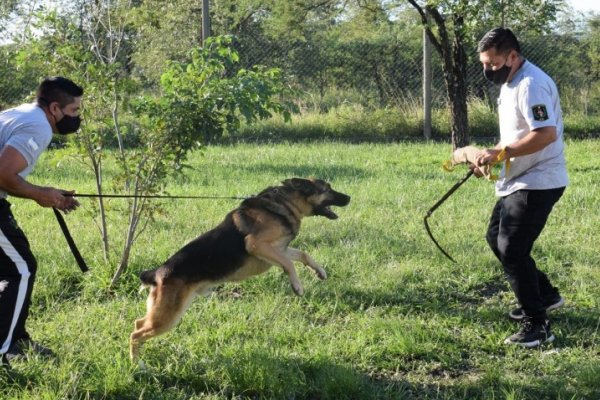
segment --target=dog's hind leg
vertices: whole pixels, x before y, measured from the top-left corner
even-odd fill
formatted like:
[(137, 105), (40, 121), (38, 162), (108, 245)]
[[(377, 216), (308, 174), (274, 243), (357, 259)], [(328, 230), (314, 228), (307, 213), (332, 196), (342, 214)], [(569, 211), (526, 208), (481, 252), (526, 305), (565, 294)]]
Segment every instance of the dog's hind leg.
[(323, 280), (327, 278), (326, 271), (307, 253), (303, 251), (293, 248), (287, 248), (286, 252), (289, 258), (295, 261), (299, 261), (310, 268), (314, 270), (318, 277)]
[(138, 319), (134, 322), (135, 328), (135, 330), (139, 330), (143, 325), (146, 319), (145, 316), (144, 318)]
[[(157, 286), (151, 286), (150, 292), (147, 299), (146, 306), (146, 314), (149, 315), (152, 310), (154, 304), (156, 300), (157, 292)], [(134, 325), (135, 327), (134, 332), (140, 330), (143, 326), (146, 320), (146, 315), (145, 317), (135, 320)], [(133, 355), (135, 349), (133, 349), (133, 341), (130, 347), (130, 355), (132, 359), (135, 358)], [(150, 285), (142, 285), (142, 289), (146, 288)]]
[(253, 235), (248, 235), (245, 239), (246, 248), (249, 254), (275, 265), (281, 266), (287, 274), (293, 289), (297, 295), (302, 296), (304, 291), (301, 283), (298, 277), (292, 261), (284, 251), (281, 251), (268, 243), (257, 240)]
[(198, 293), (197, 291), (198, 285), (188, 285), (181, 282), (174, 282), (172, 281), (167, 284), (159, 283), (159, 285), (152, 289), (148, 299), (148, 309), (145, 317), (135, 321), (135, 329), (130, 336), (130, 357), (133, 362), (137, 358), (141, 345), (150, 338), (160, 335), (168, 331), (178, 323), (182, 316)]

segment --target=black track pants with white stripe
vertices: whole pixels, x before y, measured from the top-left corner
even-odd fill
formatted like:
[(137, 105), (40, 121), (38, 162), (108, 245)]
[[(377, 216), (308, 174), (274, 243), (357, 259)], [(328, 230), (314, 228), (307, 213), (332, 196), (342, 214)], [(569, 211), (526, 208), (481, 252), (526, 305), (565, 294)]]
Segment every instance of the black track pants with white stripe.
[(27, 239), (23, 232), (18, 226), (10, 210), (10, 205), (5, 199), (0, 199), (0, 354), (6, 353), (13, 342), (20, 339), (28, 338), (25, 328), (25, 322), (28, 316), (32, 290), (37, 266), (36, 260), (32, 253)]

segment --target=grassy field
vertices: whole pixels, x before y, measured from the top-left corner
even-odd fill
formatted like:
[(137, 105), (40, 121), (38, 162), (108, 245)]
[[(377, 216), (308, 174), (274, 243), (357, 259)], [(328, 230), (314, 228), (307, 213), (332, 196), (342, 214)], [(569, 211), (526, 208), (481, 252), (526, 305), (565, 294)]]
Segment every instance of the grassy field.
[[(18, 379), (12, 383), (0, 377), (0, 399), (542, 399), (600, 399), (600, 277), (597, 233), (600, 229), (599, 163), (600, 141), (569, 141), (567, 151), (571, 183), (533, 251), (540, 267), (547, 272), (568, 303), (552, 315), (555, 343), (531, 351), (506, 347), (501, 341), (518, 328), (505, 315), (516, 304), (499, 266), (485, 242), (484, 233), (494, 200), (493, 184), (482, 180), (470, 180), (430, 217), (431, 229), (444, 247), (459, 261), (454, 265), (442, 256), (427, 237), (422, 221), (426, 212), (465, 172), (444, 173), (440, 167), (451, 151), (448, 144), (347, 144), (335, 143), (236, 145), (211, 147), (191, 157), (192, 171), (168, 187), (171, 194), (208, 195), (249, 195), (292, 176), (314, 176), (329, 180), (335, 188), (353, 196), (349, 206), (338, 210), (339, 220), (331, 221), (318, 217), (306, 219), (294, 246), (305, 250), (325, 266), (330, 278), (321, 282), (305, 267), (297, 266), (306, 292), (303, 298), (295, 297), (284, 274), (278, 268), (243, 283), (225, 285), (207, 298), (197, 299), (176, 329), (147, 343), (141, 354), (149, 369), (142, 371), (128, 360), (128, 337), (135, 319), (144, 313), (146, 293), (139, 294), (137, 272), (157, 266), (183, 244), (220, 222), (236, 201), (182, 200), (163, 202), (166, 212), (151, 222), (134, 247), (130, 265), (115, 293), (105, 290), (117, 264), (103, 261), (98, 231), (90, 212), (90, 200), (83, 199), (81, 209), (65, 218), (92, 272), (81, 275), (50, 209), (40, 209), (35, 203), (12, 198), (17, 219), (28, 235), (40, 263), (29, 327), (34, 338), (54, 349), (59, 357), (51, 361), (37, 358), (12, 363)], [(73, 163), (52, 164), (50, 155), (44, 157), (31, 178), (36, 183), (76, 189), (80, 193), (93, 191), (92, 176)], [(122, 200), (113, 200), (109, 210), (115, 252), (123, 245), (116, 240), (126, 225), (119, 217)]]

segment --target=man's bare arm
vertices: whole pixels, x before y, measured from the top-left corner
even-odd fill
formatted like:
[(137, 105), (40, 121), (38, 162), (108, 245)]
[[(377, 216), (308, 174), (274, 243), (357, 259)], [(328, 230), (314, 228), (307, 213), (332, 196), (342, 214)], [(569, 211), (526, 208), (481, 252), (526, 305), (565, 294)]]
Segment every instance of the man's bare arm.
[(12, 196), (34, 200), (40, 205), (44, 207), (53, 207), (65, 211), (69, 211), (76, 208), (79, 204), (73, 197), (65, 196), (65, 194), (74, 193), (50, 187), (44, 187), (32, 184), (21, 178), (18, 174), (27, 167), (27, 162), (21, 153), (14, 148), (8, 145), (3, 148), (0, 152), (0, 188)]

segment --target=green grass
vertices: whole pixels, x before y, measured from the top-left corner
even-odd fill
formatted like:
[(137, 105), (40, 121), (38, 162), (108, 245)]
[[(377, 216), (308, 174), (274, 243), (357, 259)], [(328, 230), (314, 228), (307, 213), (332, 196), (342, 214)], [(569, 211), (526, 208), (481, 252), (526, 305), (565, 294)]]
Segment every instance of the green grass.
[[(285, 123), (282, 117), (277, 117), (242, 126), (239, 132), (225, 137), (224, 141), (236, 142), (269, 143), (330, 140), (358, 143), (385, 143), (403, 141), (423, 141), (423, 111), (418, 100), (398, 106), (374, 109), (356, 104), (343, 104), (324, 112), (317, 112), (313, 110), (306, 110), (301, 114), (293, 115), (291, 123)], [(469, 102), (469, 134), (472, 140), (490, 140), (498, 136), (498, 113), (482, 100), (473, 97)], [(579, 113), (565, 113), (564, 118), (566, 137), (574, 139), (598, 138), (600, 134), (600, 116), (594, 114), (590, 115)], [(432, 137), (436, 140), (449, 141), (451, 133), (451, 122), (448, 108), (433, 108), (432, 113)]]
[[(338, 209), (339, 219), (308, 218), (293, 245), (308, 252), (327, 269), (329, 279), (321, 282), (307, 268), (297, 266), (306, 296), (295, 297), (285, 276), (278, 268), (240, 284), (226, 284), (209, 297), (197, 299), (176, 329), (147, 343), (141, 352), (149, 370), (142, 371), (128, 361), (128, 337), (135, 319), (144, 313), (146, 293), (138, 294), (137, 272), (157, 266), (189, 240), (220, 222), (236, 201), (182, 200), (164, 202), (166, 212), (151, 222), (133, 249), (130, 266), (114, 294), (105, 289), (117, 263), (104, 263), (96, 226), (90, 214), (90, 200), (82, 199), (82, 209), (65, 217), (81, 251), (91, 267), (91, 273), (80, 274), (51, 211), (26, 200), (12, 199), (14, 213), (28, 236), (40, 263), (29, 326), (32, 335), (60, 354), (55, 361), (36, 359), (12, 363), (18, 375), (16, 384), (0, 379), (0, 399), (593, 399), (600, 398), (600, 348), (598, 337), (600, 321), (600, 262), (596, 233), (600, 228), (597, 155), (600, 141), (568, 141), (567, 153), (571, 184), (553, 213), (533, 252), (536, 258), (566, 299), (567, 305), (552, 315), (556, 343), (533, 351), (505, 347), (501, 341), (518, 328), (505, 317), (514, 300), (500, 268), (484, 241), (486, 224), (494, 201), (493, 185), (483, 180), (470, 180), (429, 218), (435, 236), (460, 263), (453, 265), (441, 255), (427, 237), (422, 221), (427, 210), (463, 175), (463, 170), (445, 174), (439, 166), (450, 154), (449, 144), (350, 144), (325, 142), (214, 146), (192, 156), (193, 170), (168, 186), (171, 194), (222, 195), (249, 195), (292, 176), (314, 176), (329, 180), (335, 188), (353, 196), (349, 207)], [(77, 189), (80, 193), (93, 191), (92, 176), (73, 163), (51, 164), (49, 154), (42, 159), (31, 178), (36, 183)], [(112, 200), (109, 212), (115, 253), (122, 245), (117, 241), (126, 224), (117, 216), (123, 200)]]

